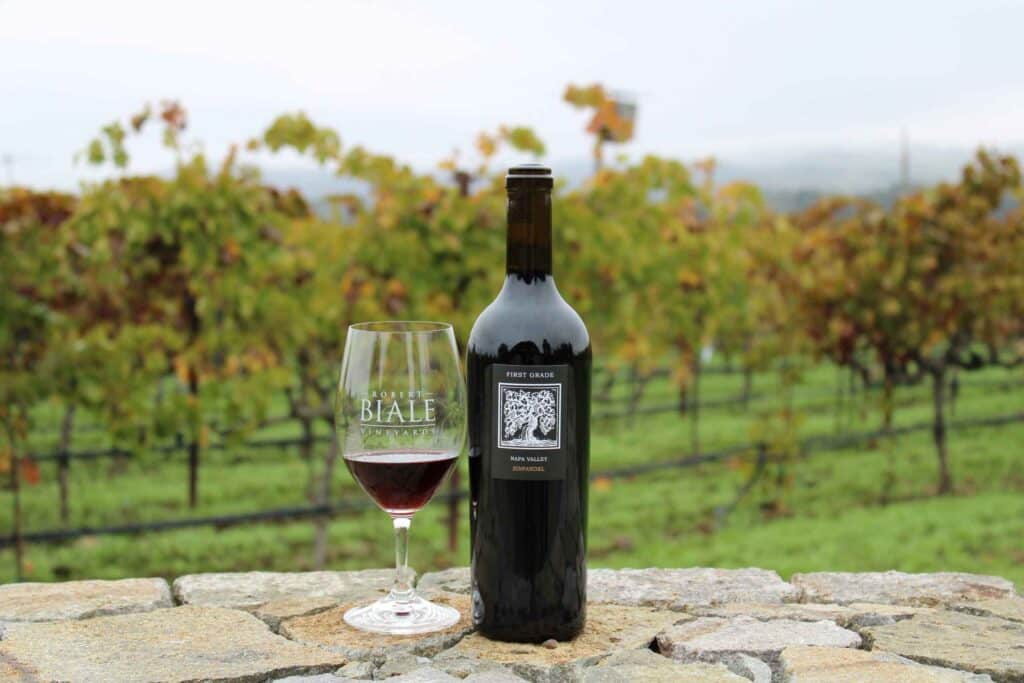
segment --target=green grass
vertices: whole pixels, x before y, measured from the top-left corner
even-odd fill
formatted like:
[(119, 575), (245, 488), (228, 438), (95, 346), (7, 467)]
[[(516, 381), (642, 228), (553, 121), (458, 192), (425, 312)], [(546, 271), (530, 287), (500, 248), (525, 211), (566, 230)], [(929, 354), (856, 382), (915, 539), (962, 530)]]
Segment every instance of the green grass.
[[(738, 460), (598, 482), (591, 487), (590, 558), (591, 566), (763, 566), (787, 575), (795, 571), (899, 569), (909, 571), (957, 570), (1001, 574), (1024, 585), (1024, 423), (950, 432), (950, 453), (957, 490), (953, 496), (935, 497), (936, 463), (929, 433), (915, 432), (891, 442), (811, 453), (780, 472), (773, 467), (724, 520), (715, 511), (733, 500), (751, 470)], [(293, 449), (249, 452), (241, 449), (206, 452), (201, 474), (201, 506), (187, 509), (184, 454), (144, 454), (130, 461), (74, 462), (71, 471), (72, 526), (238, 513), (305, 503), (309, 468)], [(173, 576), (189, 572), (264, 569), (294, 570), (311, 568), (312, 524), (301, 521), (217, 529), (204, 528), (134, 536), (85, 537), (65, 544), (28, 546), (27, 558), (32, 580), (149, 575)], [(678, 458), (689, 451), (691, 425), (677, 414), (666, 413), (603, 421), (595, 426), (591, 467), (596, 471)], [(816, 368), (807, 374), (794, 400), (802, 415), (801, 436), (832, 434), (839, 428), (860, 431), (878, 427), (877, 395), (860, 396), (838, 415), (833, 404), (838, 377), (832, 368)], [(382, 512), (370, 511), (341, 515), (331, 523), (329, 567), (341, 568), (384, 566), (391, 562), (390, 523)], [(958, 420), (1024, 411), (1024, 389), (1001, 384), (1020, 380), (1020, 375), (988, 370), (965, 378), (954, 416)], [(701, 417), (701, 442), (707, 450), (749, 441), (759, 415), (777, 409), (775, 378), (762, 375), (754, 385), (764, 395), (745, 412), (739, 408), (708, 410)], [(414, 522), (410, 561), (422, 571), (466, 562), (466, 538), (456, 554), (446, 549), (443, 503), (428, 506)], [(43, 463), (43, 481), (23, 491), (27, 530), (59, 528), (54, 464)], [(895, 425), (917, 424), (931, 419), (927, 387), (899, 389)], [(736, 394), (740, 377), (707, 375), (701, 393), (706, 401)], [(645, 405), (674, 400), (671, 387), (663, 380), (651, 383)], [(342, 465), (334, 481), (337, 496), (362, 496)], [(83, 432), (75, 436), (75, 448), (106, 445), (101, 432)], [(13, 579), (13, 553), (0, 551), (0, 581)], [(260, 433), (260, 438), (295, 434), (294, 426), (284, 425)], [(10, 528), (10, 504), (0, 505), (0, 528)], [(793, 476), (784, 490), (771, 484), (780, 473)], [(45, 418), (59, 420), (59, 407), (47, 406)], [(36, 438), (34, 447), (47, 448), (46, 438)]]

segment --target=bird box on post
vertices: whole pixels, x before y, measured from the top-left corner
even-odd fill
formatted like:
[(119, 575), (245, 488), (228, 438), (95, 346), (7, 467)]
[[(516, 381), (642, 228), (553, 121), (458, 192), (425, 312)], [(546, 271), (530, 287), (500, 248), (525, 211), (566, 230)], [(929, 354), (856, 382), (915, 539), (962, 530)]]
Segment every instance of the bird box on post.
[(634, 98), (622, 93), (608, 92), (598, 83), (587, 86), (578, 86), (569, 84), (562, 98), (576, 108), (592, 109), (594, 113), (586, 128), (587, 132), (594, 136), (593, 155), (596, 169), (601, 169), (603, 157), (603, 145), (608, 142), (620, 144), (630, 141), (634, 134), (637, 106)]
[(633, 137), (635, 120), (637, 107), (635, 101), (619, 93), (615, 93), (607, 97), (597, 108), (587, 127), (587, 132), (597, 136), (604, 142), (623, 143), (627, 142)]

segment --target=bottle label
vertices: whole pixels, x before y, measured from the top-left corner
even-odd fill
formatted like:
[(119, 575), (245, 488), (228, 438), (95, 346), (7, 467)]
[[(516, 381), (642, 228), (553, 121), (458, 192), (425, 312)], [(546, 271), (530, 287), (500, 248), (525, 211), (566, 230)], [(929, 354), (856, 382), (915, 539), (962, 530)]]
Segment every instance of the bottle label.
[(493, 431), (487, 441), (493, 448), (490, 470), (492, 478), (520, 480), (558, 480), (566, 478), (566, 440), (570, 435), (567, 417), (571, 414), (572, 400), (571, 366), (565, 365), (515, 365), (493, 364), (487, 368), (490, 376), (487, 408), (484, 412)]

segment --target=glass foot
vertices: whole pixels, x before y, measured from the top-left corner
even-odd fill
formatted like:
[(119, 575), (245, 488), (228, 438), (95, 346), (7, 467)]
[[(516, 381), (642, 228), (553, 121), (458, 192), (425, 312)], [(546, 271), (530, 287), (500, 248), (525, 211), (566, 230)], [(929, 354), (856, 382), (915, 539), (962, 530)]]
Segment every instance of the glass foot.
[(456, 624), (460, 619), (460, 613), (452, 607), (435, 604), (415, 595), (408, 599), (398, 600), (386, 597), (366, 606), (352, 608), (343, 615), (345, 622), (358, 629), (370, 632), (392, 635), (413, 635), (443, 630)]

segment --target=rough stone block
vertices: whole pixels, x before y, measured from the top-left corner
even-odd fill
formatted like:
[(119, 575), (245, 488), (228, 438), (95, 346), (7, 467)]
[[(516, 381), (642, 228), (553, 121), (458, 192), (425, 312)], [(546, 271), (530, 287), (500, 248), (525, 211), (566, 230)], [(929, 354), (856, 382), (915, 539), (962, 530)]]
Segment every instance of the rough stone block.
[(589, 605), (585, 630), (571, 642), (560, 643), (553, 649), (538, 645), (491, 641), (476, 633), (466, 636), (455, 647), (435, 657), (435, 665), (444, 668), (449, 663), (465, 666), (466, 660), (498, 664), (531, 681), (578, 680), (585, 668), (593, 665), (616, 651), (647, 648), (657, 634), (680, 619), (681, 615), (673, 612), (648, 608), (607, 605)]
[(910, 605), (940, 605), (993, 598), (1006, 598), (1014, 595), (1014, 587), (1011, 582), (999, 577), (960, 573), (911, 574), (893, 571), (860, 573), (830, 572), (795, 574), (791, 577), (791, 583), (802, 591), (802, 599), (806, 602), (843, 604), (861, 602)]
[(812, 645), (834, 647), (859, 647), (862, 641), (858, 634), (840, 627), (833, 622), (824, 620), (813, 622), (788, 619), (760, 620), (745, 616), (727, 618), (701, 617), (688, 622), (677, 624), (658, 635), (657, 643), (660, 653), (681, 662), (721, 662), (728, 664), (736, 662), (741, 654), (763, 661), (777, 674), (779, 656), (785, 648), (798, 645)]
[(173, 606), (170, 589), (166, 581), (160, 578), (142, 578), (110, 581), (98, 580), (77, 581), (61, 583), (17, 583), (0, 586), (0, 622), (38, 622), (68, 620), (148, 611)]
[(800, 621), (815, 621), (828, 620), (846, 628), (855, 629), (863, 626), (893, 623), (898, 620), (909, 618), (932, 608), (868, 603), (855, 603), (848, 605), (804, 603), (768, 604), (732, 603), (722, 605), (694, 608), (687, 611), (696, 615), (728, 618), (740, 616), (749, 616), (760, 620), (789, 619)]
[(338, 602), (348, 602), (382, 595), (389, 589), (393, 578), (393, 570), (373, 570), (340, 572), (326, 571), (304, 572), (258, 572), (198, 574), (179, 577), (173, 584), (173, 594), (180, 603), (241, 609), (254, 609), (266, 603), (287, 598), (331, 598)]
[(637, 606), (651, 606), (679, 610), (695, 607), (737, 602), (758, 603), (779, 603), (796, 601), (800, 595), (795, 588), (782, 580), (776, 572), (752, 568), (738, 569), (688, 568), (684, 569), (625, 569), (619, 570), (597, 569), (588, 571), (588, 598), (589, 602)]
[(902, 683), (991, 683), (992, 679), (988, 676), (923, 665), (890, 654), (851, 649), (800, 646), (784, 649), (781, 658), (782, 667), (787, 683), (863, 683), (871, 681), (890, 681)]
[(582, 678), (583, 683), (746, 683), (747, 679), (730, 672), (725, 666), (702, 663), (680, 664), (648, 649), (621, 651), (612, 655), (595, 666), (585, 669)]
[(0, 660), (13, 668), (23, 680), (46, 682), (90, 683), (102, 681), (125, 683), (160, 681), (164, 683), (191, 683), (210, 680), (226, 683), (253, 683), (293, 675), (327, 673), (345, 664), (345, 658), (329, 651), (292, 642), (272, 633), (266, 625), (248, 613), (228, 609), (185, 606), (154, 611), (63, 622), (14, 624), (8, 627), (0, 644)]
[(953, 605), (952, 609), (979, 616), (991, 616), (1013, 621), (1024, 623), (1024, 598), (1015, 596), (1016, 597), (997, 598)]
[(308, 616), (292, 618), (282, 622), (279, 630), (281, 634), (297, 642), (327, 649), (345, 656), (349, 660), (373, 662), (377, 666), (383, 665), (388, 658), (404, 652), (414, 656), (431, 657), (457, 643), (461, 638), (472, 630), (469, 608), (469, 600), (465, 595), (436, 595), (433, 600), (455, 607), (462, 615), (460, 622), (445, 631), (414, 636), (391, 636), (363, 632), (348, 626), (343, 620), (343, 615), (353, 604), (347, 604)]
[(871, 649), (895, 654), (926, 664), (990, 675), (995, 681), (1024, 681), (1024, 624), (996, 618), (979, 617), (954, 611), (936, 611), (892, 624), (866, 628), (863, 632), (871, 644)]

